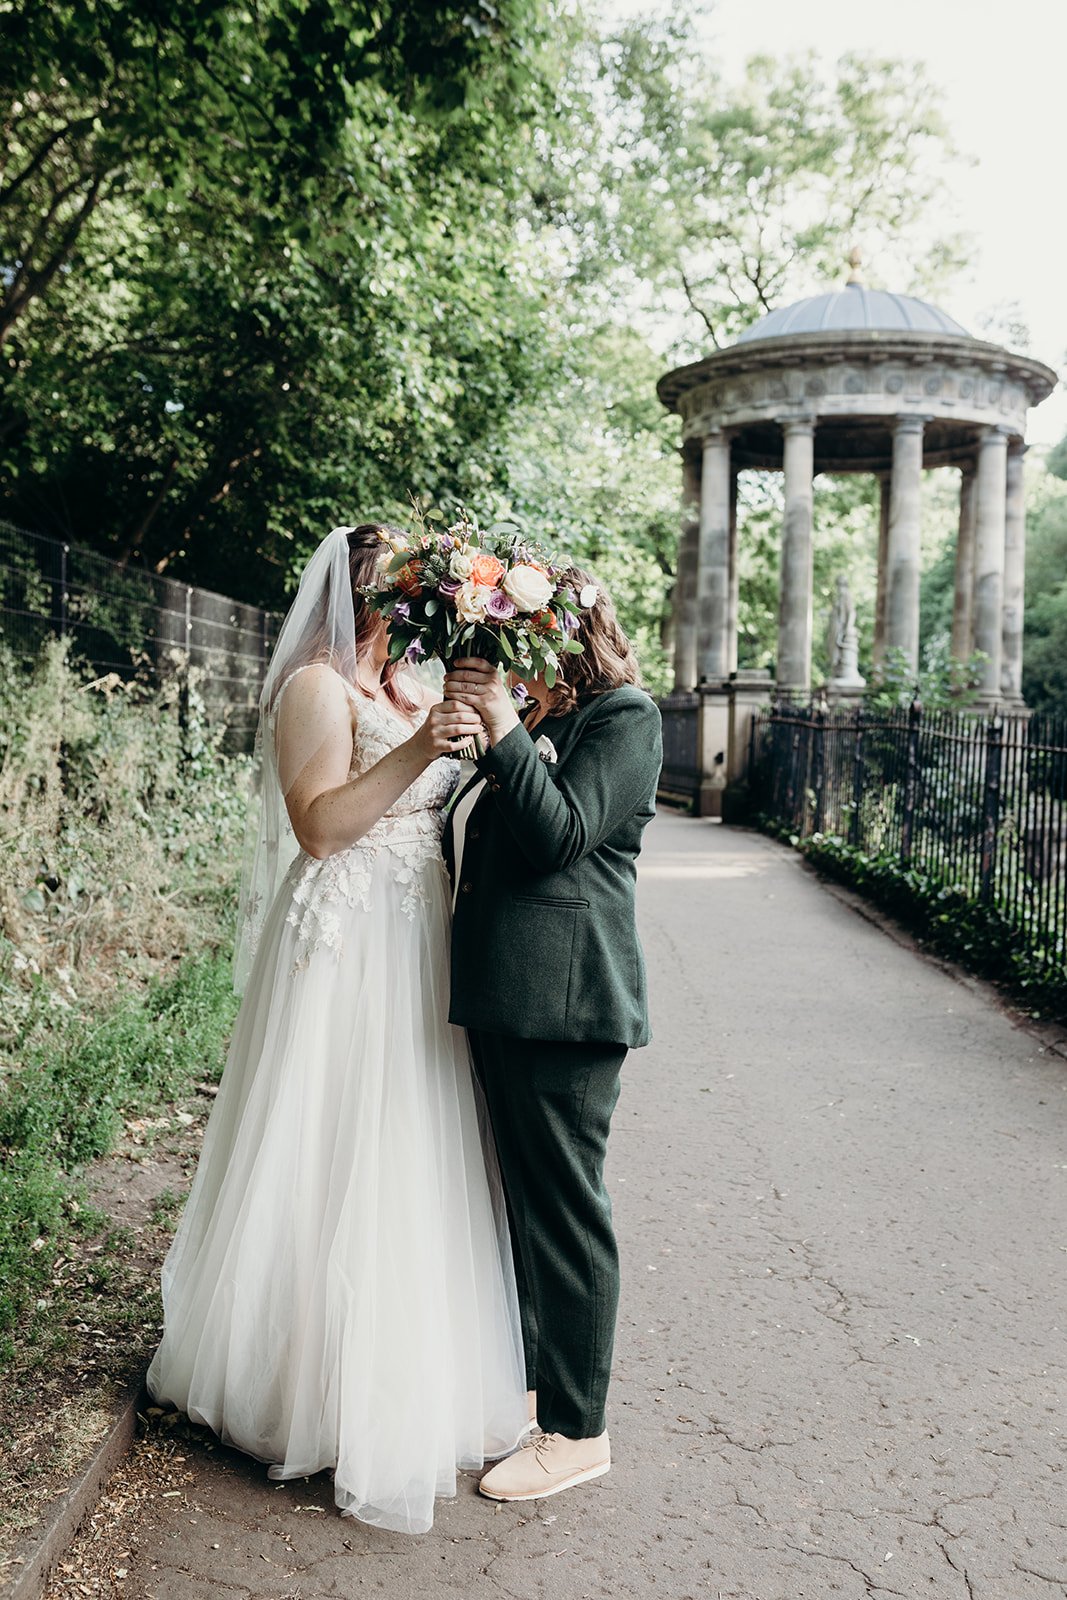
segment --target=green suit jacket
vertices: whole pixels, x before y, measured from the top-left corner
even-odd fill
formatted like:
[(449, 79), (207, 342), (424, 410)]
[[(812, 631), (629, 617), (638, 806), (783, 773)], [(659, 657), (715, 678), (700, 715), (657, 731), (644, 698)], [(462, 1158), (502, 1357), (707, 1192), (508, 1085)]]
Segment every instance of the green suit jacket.
[[(649, 1041), (645, 968), (635, 920), (636, 861), (644, 828), (653, 815), (662, 755), (661, 718), (655, 703), (642, 691), (626, 685), (598, 696), (564, 716), (541, 720), (533, 735), (519, 725), (479, 760), (479, 774), (488, 784), (470, 815), (464, 843), (452, 938), (451, 1022), (467, 1028), (515, 1037), (643, 1045)], [(455, 844), (450, 813), (442, 842), (447, 864), (454, 873)], [(558, 759), (551, 764), (540, 757), (534, 742), (545, 736), (552, 742)]]

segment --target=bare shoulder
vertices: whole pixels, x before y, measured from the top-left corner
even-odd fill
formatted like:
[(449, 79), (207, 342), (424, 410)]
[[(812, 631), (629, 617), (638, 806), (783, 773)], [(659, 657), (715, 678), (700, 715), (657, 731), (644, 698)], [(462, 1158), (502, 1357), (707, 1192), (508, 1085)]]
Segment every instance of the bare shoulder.
[(325, 663), (314, 663), (298, 670), (285, 682), (277, 707), (279, 713), (287, 722), (325, 712), (335, 713), (339, 708), (351, 706), (353, 697), (349, 686), (337, 671)]

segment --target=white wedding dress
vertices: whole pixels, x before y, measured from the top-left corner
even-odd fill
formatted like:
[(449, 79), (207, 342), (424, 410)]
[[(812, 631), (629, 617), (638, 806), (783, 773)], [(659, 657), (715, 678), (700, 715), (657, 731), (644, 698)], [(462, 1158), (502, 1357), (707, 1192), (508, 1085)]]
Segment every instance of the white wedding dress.
[[(341, 1510), (380, 1527), (417, 1534), (432, 1527), (434, 1496), (455, 1493), (457, 1466), (474, 1470), (514, 1447), (527, 1425), (521, 1338), (502, 1190), (472, 1076), (465, 1036), (448, 1023), (450, 902), (439, 846), (443, 809), (456, 783), (457, 762), (435, 761), (357, 844), (323, 861), (299, 853), (267, 915), (192, 1190), (163, 1272), (165, 1333), (148, 1375), (149, 1390), (288, 1479), (331, 1469)], [(411, 734), (411, 726), (390, 708), (354, 694), (357, 719), (351, 774), (365, 771)]]

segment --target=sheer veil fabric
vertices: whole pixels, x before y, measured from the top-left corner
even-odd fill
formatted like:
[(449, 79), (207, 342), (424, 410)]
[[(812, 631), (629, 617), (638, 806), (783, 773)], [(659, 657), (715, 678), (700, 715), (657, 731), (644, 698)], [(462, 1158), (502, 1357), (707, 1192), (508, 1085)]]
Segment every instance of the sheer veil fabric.
[[(331, 1469), (340, 1510), (387, 1529), (418, 1534), (432, 1526), (435, 1496), (456, 1492), (457, 1468), (475, 1469), (513, 1448), (526, 1429), (525, 1378), (512, 1262), (501, 1186), (463, 1033), (448, 1023), (450, 896), (440, 849), (443, 810), (457, 782), (457, 762), (436, 760), (357, 844), (320, 862), (289, 842), (283, 787), (331, 731), (302, 715), (306, 641), (337, 619), (338, 654), (328, 662), (346, 687), (352, 776), (367, 770), (412, 734), (412, 724), (387, 703), (360, 695), (344, 669), (344, 600), (332, 590), (349, 589), (345, 529), (332, 533), (313, 557), (278, 642), (282, 656), (264, 691), (261, 722), (263, 782), (275, 785), (258, 826), (256, 892), (269, 895), (248, 960), (245, 994), (194, 1184), (163, 1274), (165, 1332), (148, 1374), (149, 1389), (286, 1479)], [(274, 725), (284, 707), (285, 740), (274, 750)]]

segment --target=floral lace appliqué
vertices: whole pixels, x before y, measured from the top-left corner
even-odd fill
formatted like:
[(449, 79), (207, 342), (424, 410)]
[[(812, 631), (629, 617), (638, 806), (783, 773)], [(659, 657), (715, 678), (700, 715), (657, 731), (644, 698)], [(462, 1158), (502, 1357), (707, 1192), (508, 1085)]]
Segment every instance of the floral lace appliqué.
[[(318, 950), (330, 950), (338, 960), (343, 950), (344, 911), (373, 912), (372, 892), (375, 864), (384, 859), (388, 864), (392, 881), (403, 891), (399, 909), (411, 920), (426, 902), (429, 874), (446, 874), (439, 847), (444, 818), (443, 811), (458, 781), (459, 762), (442, 757), (429, 767), (362, 838), (347, 849), (319, 861), (301, 851), (291, 866), (288, 878), (292, 900), (286, 923), (298, 930), (298, 951), (293, 971), (305, 968)], [(350, 777), (365, 772), (409, 736), (410, 725), (372, 701), (359, 701)]]

